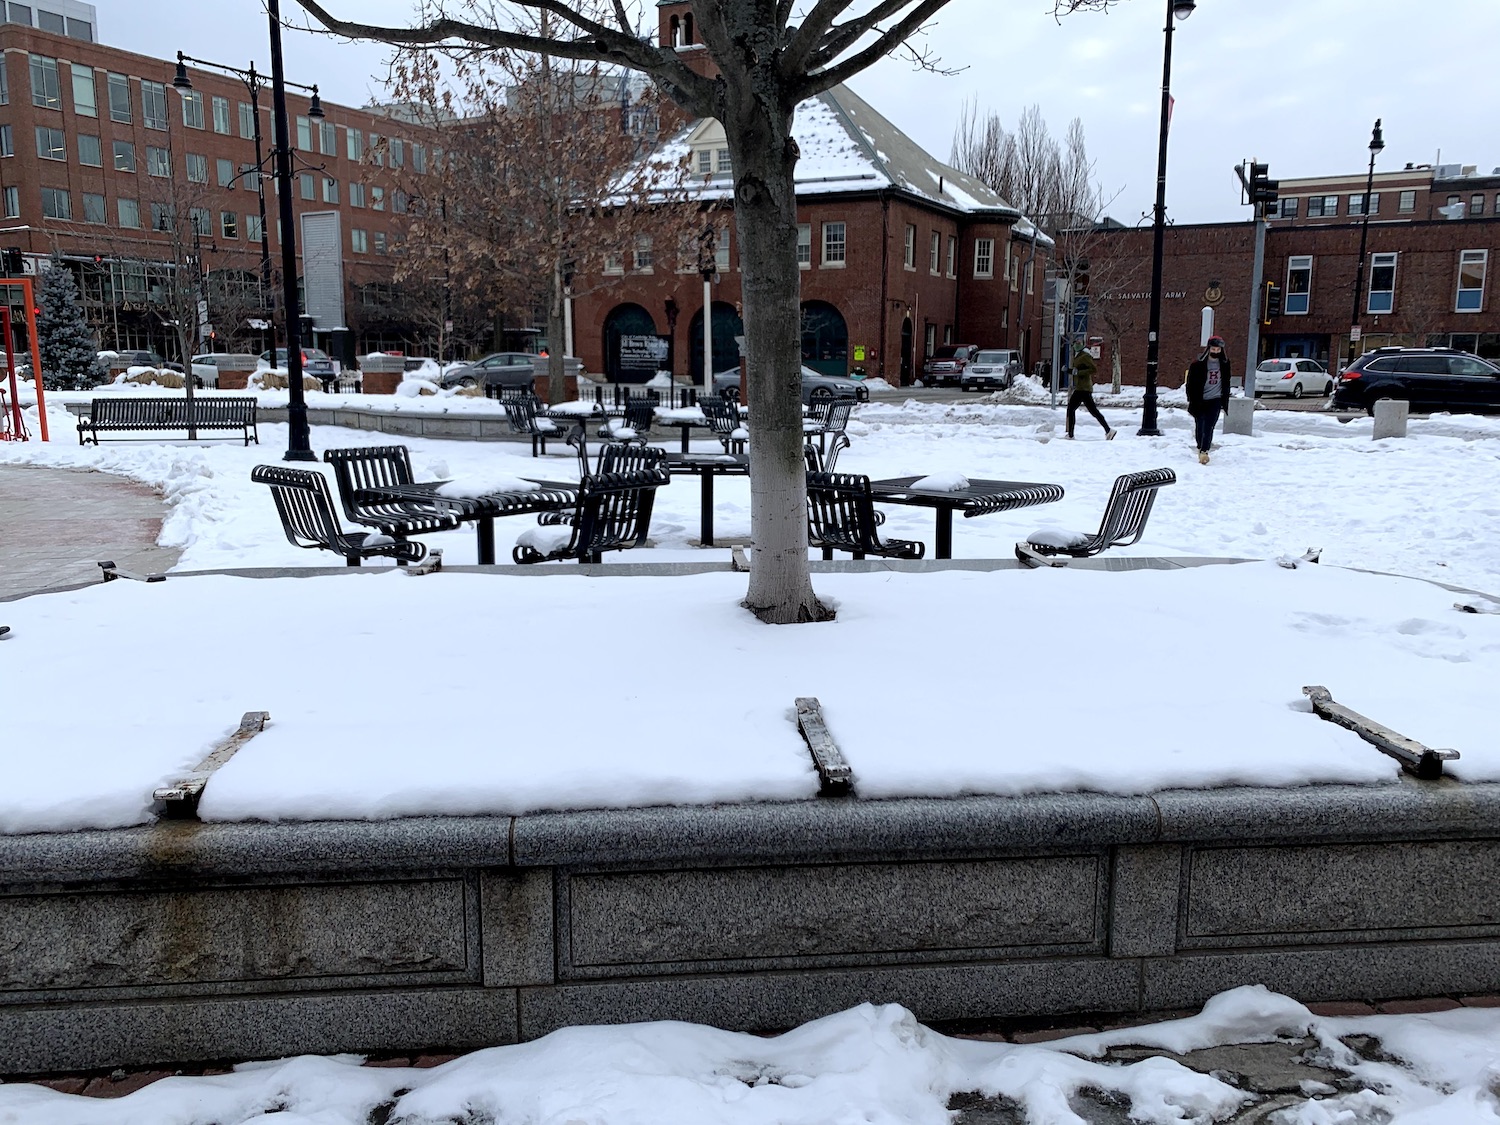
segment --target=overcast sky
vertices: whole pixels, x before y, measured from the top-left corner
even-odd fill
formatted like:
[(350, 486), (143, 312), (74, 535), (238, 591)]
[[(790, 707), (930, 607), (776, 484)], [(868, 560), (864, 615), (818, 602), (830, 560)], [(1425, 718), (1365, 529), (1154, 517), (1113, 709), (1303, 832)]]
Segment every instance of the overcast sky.
[[(1174, 36), (1172, 91), (1175, 103), (1168, 172), (1168, 216), (1179, 223), (1245, 219), (1232, 166), (1248, 156), (1269, 162), (1273, 178), (1364, 172), (1371, 126), (1382, 117), (1387, 147), (1376, 162), (1378, 171), (1434, 161), (1477, 165), (1483, 173), (1500, 165), (1494, 79), (1500, 64), (1500, 1), (1486, 0), (1202, 0)], [(1082, 118), (1090, 154), (1115, 218), (1132, 225), (1149, 212), (1154, 199), (1165, 0), (1123, 0), (1109, 11), (1051, 19), (1050, 0), (953, 0), (925, 36), (925, 44), (954, 75), (917, 72), (902, 59), (889, 59), (850, 83), (857, 92), (933, 154), (946, 161), (960, 109), (972, 97), (1012, 128), (1026, 106), (1038, 103), (1054, 134), (1062, 135), (1072, 117)], [(267, 25), (262, 0), (97, 0), (102, 42), (158, 57), (175, 57), (176, 51), (242, 67), (252, 59), (268, 71)], [(289, 79), (319, 83), (326, 98), (350, 106), (385, 97), (386, 49), (291, 32), (284, 39)], [(326, 0), (334, 13), (368, 21), (403, 22), (412, 10), (411, 0)], [(281, 0), (285, 17), (303, 18), (294, 0)]]

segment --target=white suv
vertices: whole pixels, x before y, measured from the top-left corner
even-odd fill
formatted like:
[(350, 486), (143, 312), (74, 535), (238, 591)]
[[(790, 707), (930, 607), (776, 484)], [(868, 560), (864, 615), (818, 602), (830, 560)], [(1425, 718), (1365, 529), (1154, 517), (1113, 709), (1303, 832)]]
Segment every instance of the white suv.
[(961, 373), (961, 390), (1008, 389), (1021, 367), (1020, 352), (1008, 349), (984, 349), (977, 352)]

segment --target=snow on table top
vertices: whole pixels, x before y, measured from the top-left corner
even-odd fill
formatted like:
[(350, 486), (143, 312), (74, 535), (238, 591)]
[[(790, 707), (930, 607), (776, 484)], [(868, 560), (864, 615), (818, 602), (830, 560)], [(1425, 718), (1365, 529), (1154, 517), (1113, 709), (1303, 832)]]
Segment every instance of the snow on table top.
[[(155, 585), (116, 583), (11, 602), (6, 615), (29, 668), (66, 668), (82, 652), (111, 673), (88, 684), (88, 709), (77, 708), (79, 685), (67, 676), (39, 675), (8, 705), (0, 831), (16, 832), (143, 823), (153, 787), (177, 778), (249, 710), (269, 710), (272, 723), (214, 776), (199, 811), (206, 820), (364, 818), (812, 798), (818, 785), (791, 713), (796, 696), (816, 696), (865, 798), (1083, 790), (1133, 794), (1183, 786), (1391, 781), (1398, 767), (1347, 731), (1313, 717), (1300, 687), (1325, 683), (1339, 700), (1417, 739), (1464, 752), (1450, 770), (1458, 778), (1500, 778), (1490, 708), (1500, 652), (1500, 617), (1457, 613), (1451, 593), (1426, 583), (1320, 567), (1261, 564), (1126, 573), (1021, 571), (819, 576), (819, 591), (840, 608), (834, 624), (767, 628), (738, 607), (745, 579), (732, 573), (627, 579), (440, 574), (416, 579), (393, 570), (308, 579), (187, 578)], [(618, 600), (626, 582), (634, 604), (652, 604), (654, 628), (715, 688), (715, 709), (682, 711), (682, 679), (647, 665), (631, 676), (595, 678), (578, 664), (578, 638), (598, 635), (601, 605)], [(1091, 640), (1100, 625), (1129, 646), (1116, 671)], [(936, 673), (912, 677), (910, 653), (934, 654)], [(333, 681), (325, 663), (286, 654), (330, 654), (340, 665)], [(223, 617), (231, 606), (235, 628), (204, 628)], [(70, 762), (68, 784), (59, 786), (56, 762)]]

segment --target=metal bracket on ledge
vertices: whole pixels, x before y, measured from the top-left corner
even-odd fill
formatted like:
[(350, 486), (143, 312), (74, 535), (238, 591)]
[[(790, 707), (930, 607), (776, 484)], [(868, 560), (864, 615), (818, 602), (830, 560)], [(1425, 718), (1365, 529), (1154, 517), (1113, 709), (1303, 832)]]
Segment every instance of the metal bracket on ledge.
[(819, 700), (814, 697), (798, 697), (795, 701), (798, 726), (808, 744), (820, 782), (819, 796), (840, 796), (852, 794), (853, 782), (852, 769), (835, 743), (824, 721)]
[(118, 568), (113, 561), (100, 561), (96, 564), (101, 568), (104, 582), (109, 582), (118, 579), (126, 579), (149, 583), (164, 582), (167, 576), (163, 573), (143, 574)]
[(1404, 769), (1423, 780), (1437, 780), (1443, 776), (1443, 762), (1460, 759), (1459, 751), (1451, 749), (1432, 749), (1335, 702), (1326, 686), (1303, 686), (1303, 692), (1310, 699), (1314, 712), (1320, 717), (1352, 731), (1384, 753), (1396, 759)]

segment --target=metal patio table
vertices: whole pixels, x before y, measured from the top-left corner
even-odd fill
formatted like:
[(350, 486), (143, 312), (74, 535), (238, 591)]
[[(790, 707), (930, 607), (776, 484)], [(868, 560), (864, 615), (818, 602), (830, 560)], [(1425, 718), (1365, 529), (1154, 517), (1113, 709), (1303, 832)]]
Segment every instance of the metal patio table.
[(355, 495), (362, 501), (417, 501), (449, 509), (459, 520), (475, 522), (478, 560), (481, 565), (495, 564), (494, 518), (568, 509), (577, 505), (580, 491), (579, 485), (554, 482), (539, 482), (536, 490), (504, 492), (470, 497), (449, 497), (438, 494), (438, 490), (447, 481), (436, 481), (401, 485), (391, 485), (361, 490)]
[(901, 477), (870, 482), (872, 495), (876, 502), (934, 508), (936, 514), (935, 559), (952, 558), (952, 513), (960, 510), (966, 518), (1059, 501), (1064, 497), (1063, 487), (1054, 484), (981, 479), (970, 479), (968, 488), (953, 491), (919, 490), (912, 487), (922, 477)]
[(700, 478), (700, 547), (714, 547), (714, 477), (721, 475), (746, 476), (749, 472), (749, 458), (747, 454), (732, 454), (692, 453), (684, 451), (679, 453), (668, 452), (666, 462), (671, 474), (690, 473)]

